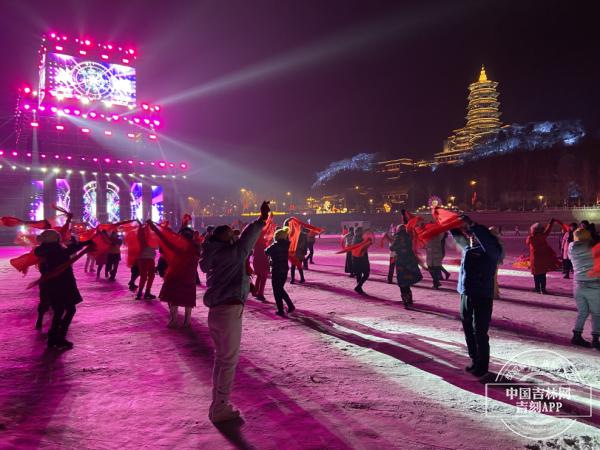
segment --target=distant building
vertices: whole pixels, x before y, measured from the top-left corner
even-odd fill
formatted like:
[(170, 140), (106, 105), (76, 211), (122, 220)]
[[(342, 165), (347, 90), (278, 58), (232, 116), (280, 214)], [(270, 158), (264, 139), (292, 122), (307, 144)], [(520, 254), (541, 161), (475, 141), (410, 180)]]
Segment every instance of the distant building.
[(497, 88), (499, 83), (488, 79), (483, 65), (477, 82), (469, 84), (469, 91), (466, 122), (465, 127), (455, 130), (453, 135), (444, 141), (444, 147), (442, 152), (435, 154), (435, 163), (454, 163), (460, 161), (464, 155), (473, 150), (474, 146), (493, 135), (497, 134), (501, 127), (499, 105)]
[(415, 168), (415, 163), (413, 159), (409, 158), (401, 158), (397, 159), (389, 160), (377, 162), (376, 172), (386, 175), (384, 176), (389, 179), (397, 177), (399, 174), (411, 171)]

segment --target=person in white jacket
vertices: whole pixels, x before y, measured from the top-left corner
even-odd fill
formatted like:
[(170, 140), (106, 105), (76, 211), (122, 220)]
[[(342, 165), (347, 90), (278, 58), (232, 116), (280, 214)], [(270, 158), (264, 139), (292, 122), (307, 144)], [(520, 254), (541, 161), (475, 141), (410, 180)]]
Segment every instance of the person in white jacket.
[[(592, 253), (592, 237), (589, 231), (584, 229), (577, 229), (574, 233), (574, 242), (570, 243), (569, 248), (569, 258), (573, 264), (574, 274), (574, 296), (577, 304), (578, 314), (573, 331), (573, 337), (571, 342), (575, 345), (585, 347), (593, 347), (600, 350), (600, 278), (596, 277), (591, 277), (589, 273), (594, 265)], [(582, 337), (585, 323), (590, 314), (592, 317), (592, 342), (591, 344)]]

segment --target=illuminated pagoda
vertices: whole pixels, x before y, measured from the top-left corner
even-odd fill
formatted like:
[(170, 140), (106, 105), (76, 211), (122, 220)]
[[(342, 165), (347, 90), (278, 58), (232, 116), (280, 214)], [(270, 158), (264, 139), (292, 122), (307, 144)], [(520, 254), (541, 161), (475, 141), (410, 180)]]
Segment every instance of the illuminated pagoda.
[(488, 79), (484, 67), (482, 66), (478, 81), (470, 84), (469, 89), (466, 123), (465, 127), (455, 130), (453, 135), (445, 141), (443, 151), (435, 155), (435, 162), (440, 163), (453, 163), (461, 160), (464, 154), (473, 150), (474, 146), (491, 136), (497, 134), (501, 127), (499, 105), (497, 88), (499, 83)]
[(16, 139), (14, 148), (0, 150), (0, 173), (4, 182), (3, 213), (36, 220), (54, 215), (51, 204), (63, 207), (73, 212), (75, 221), (94, 226), (100, 222), (111, 222), (133, 218), (161, 221), (167, 219), (176, 225), (181, 214), (182, 200), (181, 184), (186, 177), (187, 162), (165, 160), (159, 144), (158, 130), (162, 125), (160, 106), (147, 103), (138, 103), (136, 93), (136, 50), (114, 43), (99, 43), (86, 38), (77, 38), (51, 33), (43, 36), (39, 56), (38, 86), (22, 86), (19, 91), (15, 113)]

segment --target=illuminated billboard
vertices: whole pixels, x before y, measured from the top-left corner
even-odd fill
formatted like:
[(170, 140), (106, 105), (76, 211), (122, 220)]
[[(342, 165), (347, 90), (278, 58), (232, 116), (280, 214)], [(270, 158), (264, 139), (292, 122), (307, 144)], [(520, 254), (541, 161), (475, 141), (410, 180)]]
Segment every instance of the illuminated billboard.
[(105, 62), (99, 62), (59, 53), (49, 53), (43, 56), (40, 79), (41, 89), (59, 98), (86, 98), (90, 100), (101, 100), (112, 104), (128, 106), (136, 104), (136, 73), (133, 67)]

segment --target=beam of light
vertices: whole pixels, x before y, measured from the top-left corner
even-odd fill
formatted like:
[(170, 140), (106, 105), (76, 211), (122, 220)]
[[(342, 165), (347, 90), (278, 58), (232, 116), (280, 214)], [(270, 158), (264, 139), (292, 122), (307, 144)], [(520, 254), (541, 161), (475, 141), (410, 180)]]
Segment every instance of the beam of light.
[(341, 160), (330, 163), (328, 167), (324, 170), (316, 173), (317, 180), (313, 183), (312, 188), (322, 185), (342, 172), (355, 171), (369, 172), (373, 169), (376, 157), (376, 154), (372, 153), (360, 153), (350, 158)]
[(289, 72), (307, 68), (345, 55), (398, 36), (407, 37), (418, 32), (423, 32), (423, 28), (430, 26), (457, 16), (461, 8), (448, 2), (433, 9), (423, 9), (407, 13), (398, 14), (346, 31), (305, 47), (297, 49), (288, 54), (280, 55), (200, 85), (162, 99), (158, 103), (164, 105), (187, 101), (257, 82)]

